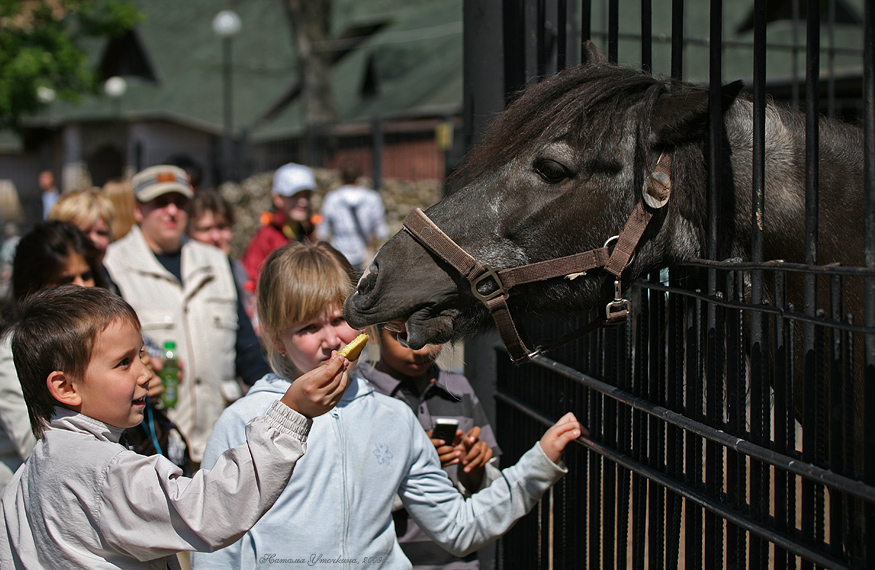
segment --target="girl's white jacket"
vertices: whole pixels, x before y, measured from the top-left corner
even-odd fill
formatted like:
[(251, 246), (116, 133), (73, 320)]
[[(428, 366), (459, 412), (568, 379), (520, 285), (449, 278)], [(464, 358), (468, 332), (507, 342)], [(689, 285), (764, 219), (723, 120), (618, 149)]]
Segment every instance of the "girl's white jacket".
[[(315, 419), (309, 434), (307, 454), (298, 461), (293, 475), (276, 503), (241, 540), (226, 548), (209, 554), (194, 553), (192, 557), (193, 570), (277, 567), (286, 568), (411, 568), (397, 541), (390, 511), (394, 497), (398, 494), (413, 519), (436, 541), (459, 557), (478, 549), (499, 537), (534, 506), (544, 492), (563, 476), (567, 469), (550, 461), (537, 443), (513, 466), (505, 469), (495, 483), (466, 500), (455, 488), (440, 465), (436, 450), (406, 403), (377, 393), (366, 381), (354, 376), (338, 407)], [(220, 417), (207, 444), (202, 467), (210, 468), (222, 452), (243, 442), (246, 422), (261, 414), (288, 388), (289, 382), (275, 375), (267, 375), (256, 383), (245, 397), (231, 405)]]

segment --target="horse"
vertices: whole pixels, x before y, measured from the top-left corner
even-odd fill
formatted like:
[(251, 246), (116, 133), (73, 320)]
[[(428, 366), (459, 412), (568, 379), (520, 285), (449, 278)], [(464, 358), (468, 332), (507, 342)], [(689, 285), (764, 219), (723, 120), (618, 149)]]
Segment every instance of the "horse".
[[(706, 257), (709, 222), (709, 94), (707, 89), (613, 64), (589, 41), (584, 48), (584, 62), (528, 87), (494, 122), (453, 180), (450, 193), (398, 232), (380, 250), (344, 305), (345, 317), (354, 328), (384, 322), (400, 330), (402, 341), (412, 348), (464, 339), (494, 327), (493, 295), (500, 292), (510, 315), (529, 316), (581, 313), (606, 305), (623, 299), (621, 291), (648, 272)], [(805, 115), (799, 111), (769, 102), (765, 114), (765, 216), (761, 221), (764, 259), (805, 263)], [(821, 117), (819, 135), (819, 235), (816, 262), (863, 265), (863, 145), (861, 128)], [(722, 87), (723, 144), (716, 168), (724, 189), (719, 198), (723, 258), (750, 259), (753, 158), (753, 104), (738, 82)], [(602, 262), (622, 247), (627, 249), (609, 272), (598, 263), (546, 272), (515, 285), (511, 293), (500, 279), (501, 273), (528, 266), (536, 275), (549, 260), (595, 252)], [(636, 213), (649, 218), (634, 241), (621, 236)], [(441, 236), (437, 248), (428, 236)], [(518, 352), (513, 359), (525, 360), (526, 355)]]

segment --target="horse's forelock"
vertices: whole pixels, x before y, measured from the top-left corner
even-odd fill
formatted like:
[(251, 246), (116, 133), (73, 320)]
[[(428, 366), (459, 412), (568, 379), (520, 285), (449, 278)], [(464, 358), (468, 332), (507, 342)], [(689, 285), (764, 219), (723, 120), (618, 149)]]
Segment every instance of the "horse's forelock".
[(548, 80), (528, 87), (489, 128), (482, 141), (473, 151), (452, 182), (456, 188), (482, 176), (525, 152), (533, 146), (540, 146), (560, 136), (566, 137), (573, 146), (582, 150), (590, 150), (603, 143), (606, 134), (615, 128), (618, 120), (626, 120), (629, 108), (645, 101), (639, 110), (641, 114), (639, 118), (645, 130), (649, 124), (649, 112), (661, 88), (662, 82), (652, 76), (639, 71), (612, 65), (582, 65), (559, 73)]

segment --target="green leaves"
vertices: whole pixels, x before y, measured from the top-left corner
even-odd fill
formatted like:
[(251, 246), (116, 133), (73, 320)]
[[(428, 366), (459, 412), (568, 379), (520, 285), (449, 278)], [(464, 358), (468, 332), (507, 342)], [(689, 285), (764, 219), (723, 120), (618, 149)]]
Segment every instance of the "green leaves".
[(130, 0), (0, 0), (0, 128), (18, 129), (22, 117), (39, 112), (46, 104), (37, 94), (54, 93), (55, 98), (75, 102), (85, 93), (97, 92), (99, 78), (89, 66), (88, 56), (81, 44), (91, 38), (118, 36), (137, 24), (143, 17)]

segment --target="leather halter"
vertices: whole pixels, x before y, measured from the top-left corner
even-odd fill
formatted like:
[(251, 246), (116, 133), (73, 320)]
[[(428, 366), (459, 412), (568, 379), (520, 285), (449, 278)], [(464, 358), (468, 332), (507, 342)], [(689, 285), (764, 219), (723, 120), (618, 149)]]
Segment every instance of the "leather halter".
[[(654, 170), (644, 183), (642, 199), (631, 214), (619, 235), (609, 238), (602, 247), (568, 256), (510, 268), (501, 268), (481, 264), (452, 240), (417, 207), (402, 222), (405, 230), (420, 244), (453, 267), (470, 282), (473, 295), (481, 301), (491, 313), (504, 343), (515, 364), (527, 362), (533, 357), (591, 332), (597, 328), (622, 324), (631, 313), (631, 302), (621, 296), (621, 274), (631, 261), (638, 243), (653, 214), (652, 210), (663, 207), (668, 201), (671, 191), (671, 156), (664, 153), (660, 157)], [(614, 275), (615, 298), (607, 304), (603, 315), (583, 328), (546, 345), (540, 345), (532, 351), (527, 347), (515, 325), (507, 301), (514, 286), (560, 277), (572, 280), (595, 268), (603, 268)], [(491, 282), (493, 286), (488, 293), (481, 293), (477, 286)], [(608, 245), (615, 241), (612, 252)]]

